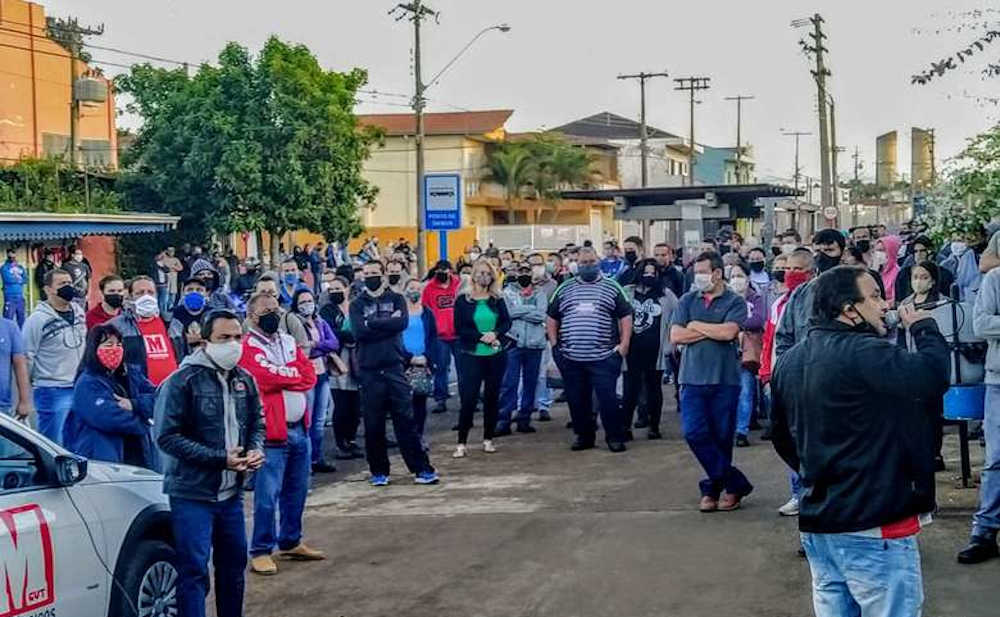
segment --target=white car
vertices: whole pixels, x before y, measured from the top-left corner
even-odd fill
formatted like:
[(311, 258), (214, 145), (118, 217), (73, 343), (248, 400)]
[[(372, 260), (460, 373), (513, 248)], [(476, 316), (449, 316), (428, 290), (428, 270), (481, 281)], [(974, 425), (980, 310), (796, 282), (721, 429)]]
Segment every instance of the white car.
[(90, 461), (69, 452), (10, 417), (0, 414), (0, 617), (132, 617), (176, 617), (176, 573), (167, 497), (162, 493), (162, 478), (158, 474), (134, 467)]

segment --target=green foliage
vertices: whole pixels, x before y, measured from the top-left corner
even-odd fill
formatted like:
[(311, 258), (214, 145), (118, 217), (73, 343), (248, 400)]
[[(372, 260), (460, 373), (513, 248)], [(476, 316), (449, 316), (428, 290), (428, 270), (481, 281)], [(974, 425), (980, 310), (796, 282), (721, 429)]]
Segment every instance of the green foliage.
[(529, 184), (533, 171), (533, 165), (532, 154), (525, 143), (515, 143), (505, 142), (499, 144), (493, 149), (488, 158), (489, 174), (492, 179), (503, 186), (508, 210), (513, 211), (513, 201), (521, 197), (522, 190)]
[(114, 189), (113, 180), (92, 174), (85, 179), (83, 171), (73, 172), (57, 157), (42, 159), (25, 158), (8, 167), (0, 167), (0, 210), (27, 212), (110, 213), (122, 210), (123, 200)]
[(126, 109), (143, 117), (143, 124), (125, 157), (130, 191), (153, 197), (159, 208), (182, 216), (182, 227), (225, 233), (236, 231), (267, 231), (276, 236), (290, 230), (305, 229), (342, 241), (361, 231), (358, 206), (372, 202), (377, 190), (361, 177), (362, 164), (381, 135), (376, 130), (359, 127), (353, 111), (357, 89), (367, 82), (367, 73), (359, 68), (345, 73), (323, 70), (307, 47), (287, 44), (272, 36), (255, 59), (246, 48), (232, 42), (220, 53), (218, 66), (205, 65), (190, 79), (182, 69), (168, 70), (140, 64), (116, 81), (116, 87), (133, 98)]
[(80, 32), (81, 28), (77, 18), (73, 17), (63, 18), (46, 16), (46, 35), (53, 40), (71, 54), (78, 50), (77, 57), (84, 62), (90, 62), (92, 57), (90, 53), (82, 49), (83, 41), (83, 36)]

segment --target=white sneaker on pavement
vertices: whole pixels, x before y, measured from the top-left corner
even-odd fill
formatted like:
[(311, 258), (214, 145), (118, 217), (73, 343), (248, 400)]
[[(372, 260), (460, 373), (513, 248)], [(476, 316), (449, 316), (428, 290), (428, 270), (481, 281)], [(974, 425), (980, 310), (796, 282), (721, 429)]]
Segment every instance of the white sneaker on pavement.
[(799, 516), (799, 499), (793, 496), (789, 501), (778, 509), (778, 513), (782, 516)]
[(454, 458), (462, 458), (466, 457), (467, 453), (467, 449), (465, 444), (458, 444), (455, 449), (452, 456)]
[(493, 453), (498, 452), (492, 441), (487, 439), (483, 441), (483, 449), (485, 453)]

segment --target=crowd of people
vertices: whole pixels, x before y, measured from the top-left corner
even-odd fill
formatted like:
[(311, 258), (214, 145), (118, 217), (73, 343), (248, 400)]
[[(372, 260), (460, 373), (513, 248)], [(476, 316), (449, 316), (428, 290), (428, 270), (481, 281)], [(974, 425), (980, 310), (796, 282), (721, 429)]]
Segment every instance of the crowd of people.
[[(680, 252), (665, 242), (648, 247), (636, 236), (547, 252), (469, 247), (458, 261), (441, 260), (418, 278), (414, 253), (404, 240), (383, 247), (372, 237), (355, 256), (338, 245), (310, 245), (279, 256), (276, 271), (220, 247), (164, 247), (145, 276), (101, 278), (99, 302), (85, 305), (91, 268), (78, 248), (60, 263), (47, 253), (40, 277), (44, 299), (25, 317), (25, 272), (12, 250), (0, 270), (5, 298), (0, 338), (0, 407), (26, 421), (34, 410), (36, 428), (53, 441), (89, 458), (138, 465), (164, 473), (178, 544), (180, 613), (203, 615), (212, 550), (218, 615), (240, 615), (246, 564), (258, 575), (278, 574), (276, 559), (320, 560), (325, 554), (303, 543), (303, 512), (311, 475), (336, 471), (335, 460), (366, 458), (374, 488), (391, 484), (389, 448), (397, 447), (416, 485), (439, 483), (425, 429), (428, 413), (446, 413), (454, 375), (459, 399), (452, 458), (467, 458), (479, 410), (482, 453), (496, 455), (505, 436), (535, 433), (534, 420), (546, 423), (558, 387), (569, 406), (574, 452), (595, 448), (600, 430), (610, 453), (624, 452), (641, 428), (649, 440), (661, 439), (665, 383), (677, 399), (684, 439), (703, 470), (698, 507), (702, 512), (736, 511), (754, 486), (733, 461), (734, 447), (746, 447), (758, 427), (788, 464), (790, 495), (779, 514), (797, 516), (816, 581), (847, 569), (828, 534), (911, 542), (933, 507), (933, 472), (944, 469), (940, 396), (947, 385), (947, 348), (924, 309), (950, 297), (976, 305), (976, 325), (989, 342), (986, 366), (990, 402), (1000, 390), (1000, 235), (985, 230), (937, 247), (915, 227), (891, 235), (883, 226), (820, 230), (806, 244), (794, 229), (779, 233), (767, 247), (728, 228)], [(1000, 514), (1000, 442), (986, 409), (987, 458), (982, 497), (970, 545), (958, 559), (971, 563), (996, 556)], [(253, 520), (249, 541), (242, 516), (244, 489), (253, 489)], [(828, 584), (817, 596), (861, 602), (848, 588)], [(889, 602), (913, 580), (899, 577), (878, 602)], [(836, 469), (864, 474), (887, 465), (893, 469), (852, 482)], [(905, 401), (917, 401), (927, 427), (913, 421)], [(11, 374), (21, 395), (13, 403)], [(893, 418), (870, 418), (896, 408)], [(892, 494), (870, 495), (892, 484)]]

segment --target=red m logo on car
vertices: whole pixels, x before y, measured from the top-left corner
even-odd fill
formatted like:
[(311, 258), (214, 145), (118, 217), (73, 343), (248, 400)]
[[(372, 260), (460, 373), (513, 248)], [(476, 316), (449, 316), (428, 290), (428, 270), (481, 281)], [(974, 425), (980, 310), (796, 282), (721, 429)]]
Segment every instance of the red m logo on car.
[(52, 604), (55, 600), (53, 552), (49, 525), (41, 508), (34, 503), (0, 512), (0, 617), (13, 617)]

